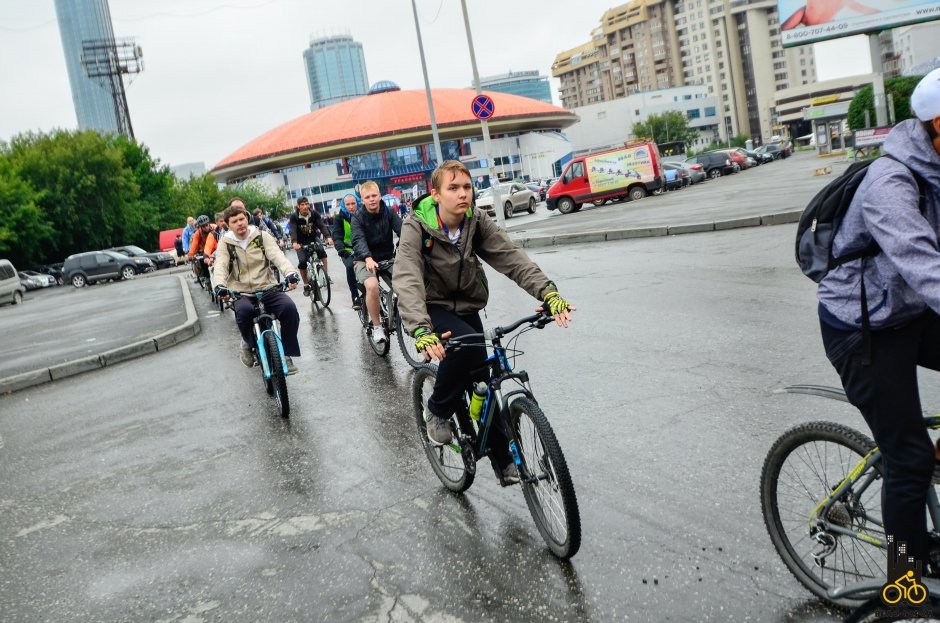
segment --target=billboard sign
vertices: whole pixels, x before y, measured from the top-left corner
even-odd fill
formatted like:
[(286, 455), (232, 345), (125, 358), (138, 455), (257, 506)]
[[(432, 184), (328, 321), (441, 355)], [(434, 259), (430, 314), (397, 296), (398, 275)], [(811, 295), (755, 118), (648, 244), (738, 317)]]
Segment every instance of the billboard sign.
[(784, 47), (795, 46), (863, 33), (875, 32), (906, 24), (940, 19), (940, 1), (936, 0), (778, 0), (778, 14), (780, 19), (781, 42)]
[(855, 147), (859, 148), (875, 146), (883, 144), (887, 138), (887, 136), (892, 127), (880, 127), (878, 128), (856, 130), (854, 134), (855, 140)]

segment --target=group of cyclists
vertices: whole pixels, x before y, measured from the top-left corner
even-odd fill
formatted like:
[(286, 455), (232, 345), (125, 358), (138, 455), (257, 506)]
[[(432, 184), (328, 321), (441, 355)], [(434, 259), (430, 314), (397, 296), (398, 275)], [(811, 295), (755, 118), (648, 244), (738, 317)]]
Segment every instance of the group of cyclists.
[[(541, 308), (561, 326), (568, 327), (574, 307), (560, 295), (556, 286), (484, 211), (474, 208), (474, 191), (469, 170), (457, 160), (444, 161), (431, 175), (431, 192), (413, 202), (414, 211), (403, 220), (396, 211), (384, 205), (377, 182), (369, 181), (360, 184), (358, 193), (346, 194), (330, 230), (306, 197), (301, 197), (289, 221), (289, 238), (298, 260), (296, 269), (287, 258), (275, 233), (251, 216), (241, 198), (232, 199), (224, 211), (216, 215), (216, 227), (212, 229), (207, 215), (196, 218), (188, 252), (199, 275), (211, 274), (213, 290), (224, 301), (234, 292), (258, 292), (281, 282), (271, 269), (272, 265), (282, 275), (286, 290), (293, 290), (302, 281), (306, 297), (311, 294), (307, 274), (310, 247), (327, 266), (326, 247), (332, 245), (344, 264), (353, 308), (366, 305), (376, 341), (388, 339), (380, 325), (377, 271), (380, 262), (394, 258), (393, 284), (399, 295), (399, 308), (405, 331), (416, 338), (416, 346), (426, 359), (438, 361), (438, 374), (432, 395), (424, 407), (429, 441), (439, 445), (450, 443), (454, 435), (450, 419), (472, 374), (483, 366), (485, 348), (463, 348), (455, 353), (445, 353), (445, 340), (483, 331), (479, 312), (487, 305), (489, 290), (480, 259), (511, 279), (541, 302)], [(265, 309), (279, 320), (288, 374), (297, 373), (299, 314), (293, 300), (282, 291), (272, 291), (264, 296)], [(235, 319), (242, 337), (240, 360), (248, 367), (256, 366), (252, 330), (255, 302), (244, 296), (234, 302)], [(507, 485), (519, 480), (515, 465), (506, 451), (494, 457)]]

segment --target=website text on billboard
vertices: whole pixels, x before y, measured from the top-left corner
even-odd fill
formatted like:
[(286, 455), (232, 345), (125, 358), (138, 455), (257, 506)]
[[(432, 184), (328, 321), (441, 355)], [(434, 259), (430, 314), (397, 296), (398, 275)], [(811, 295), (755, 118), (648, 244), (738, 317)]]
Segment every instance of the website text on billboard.
[(800, 45), (863, 33), (874, 32), (906, 24), (940, 19), (940, 3), (936, 0), (778, 0), (778, 14), (781, 20), (780, 28), (783, 47)]

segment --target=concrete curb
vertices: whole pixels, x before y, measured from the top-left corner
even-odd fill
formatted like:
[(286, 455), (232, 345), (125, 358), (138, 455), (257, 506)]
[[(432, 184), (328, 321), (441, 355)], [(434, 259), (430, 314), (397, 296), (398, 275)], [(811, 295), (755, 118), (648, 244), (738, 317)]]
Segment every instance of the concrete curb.
[(581, 232), (541, 236), (521, 237), (514, 236), (510, 232), (510, 237), (523, 248), (534, 248), (560, 245), (609, 241), (719, 231), (745, 227), (753, 227), (797, 223), (802, 213), (802, 209), (784, 212), (710, 222), (611, 230)]
[(101, 353), (33, 371), (23, 373), (0, 379), (0, 395), (69, 377), (161, 351), (194, 337), (201, 332), (201, 325), (193, 303), (192, 297), (183, 275), (177, 275), (180, 284), (187, 318), (185, 322), (156, 336), (135, 342)]

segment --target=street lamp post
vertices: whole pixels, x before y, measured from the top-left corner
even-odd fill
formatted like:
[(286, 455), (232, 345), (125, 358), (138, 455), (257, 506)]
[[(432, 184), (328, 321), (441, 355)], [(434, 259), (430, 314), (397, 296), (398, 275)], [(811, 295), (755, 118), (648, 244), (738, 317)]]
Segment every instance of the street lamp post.
[[(484, 143), (484, 149), (488, 165), (493, 198), (493, 204), (498, 226), (505, 229), (505, 220), (503, 212), (498, 178), (494, 161), (491, 154), (490, 136), (486, 119), (481, 119), (481, 126)], [(477, 95), (481, 95), (481, 90), (474, 50), (467, 9), (466, 0), (461, 0), (462, 9), (472, 66), (474, 85)]]
[(431, 126), (437, 164), (440, 165), (443, 161), (442, 151), (440, 141), (433, 104), (433, 102), (426, 65), (421, 34), (415, 0), (412, 0), (413, 10), (420, 56), (425, 86)]

